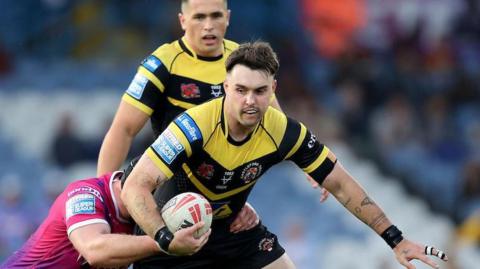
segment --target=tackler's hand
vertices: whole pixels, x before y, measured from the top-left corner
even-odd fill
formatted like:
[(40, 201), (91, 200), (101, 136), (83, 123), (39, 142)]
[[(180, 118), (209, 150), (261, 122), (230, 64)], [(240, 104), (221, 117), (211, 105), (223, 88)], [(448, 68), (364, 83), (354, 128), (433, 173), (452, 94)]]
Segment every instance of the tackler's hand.
[(235, 233), (251, 229), (257, 225), (258, 225), (259, 221), (259, 217), (253, 207), (248, 203), (246, 203), (233, 222), (231, 223), (230, 228), (230, 232)]
[(313, 189), (320, 188), (320, 192), (321, 194), (320, 198), (320, 202), (323, 202), (327, 200), (329, 196), (329, 192), (324, 188), (319, 185), (312, 177), (307, 174), (306, 175), (307, 179), (311, 185)]

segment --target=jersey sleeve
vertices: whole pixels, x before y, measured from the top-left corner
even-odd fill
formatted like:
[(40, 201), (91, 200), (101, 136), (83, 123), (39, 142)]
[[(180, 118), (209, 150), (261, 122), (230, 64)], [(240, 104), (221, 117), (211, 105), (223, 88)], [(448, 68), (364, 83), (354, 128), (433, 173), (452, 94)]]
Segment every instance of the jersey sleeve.
[(80, 227), (97, 223), (103, 223), (109, 225), (106, 219), (108, 209), (105, 207), (104, 198), (99, 190), (91, 186), (87, 185), (88, 186), (78, 186), (67, 193), (67, 197), (65, 203), (65, 218), (68, 236), (74, 230)]
[[(298, 129), (295, 131), (289, 133), (291, 133), (290, 137), (292, 138), (290, 144), (291, 146), (290, 151), (287, 156), (287, 159), (292, 161), (304, 171), (309, 174), (312, 178), (320, 184), (322, 184), (325, 179), (333, 169), (336, 162), (336, 158), (334, 154), (330, 152), (329, 148), (318, 141), (315, 135), (310, 132), (302, 123), (292, 123), (292, 125), (296, 127), (289, 129)], [(288, 119), (291, 123), (292, 119)]]
[(168, 64), (167, 59), (162, 59), (162, 57), (155, 52), (142, 61), (138, 69), (136, 74), (122, 98), (126, 102), (138, 108), (150, 116), (153, 112), (160, 101), (163, 97), (164, 91), (168, 83), (170, 75), (168, 68)]
[(146, 151), (146, 153), (163, 173), (169, 178), (171, 178), (176, 170), (180, 169), (181, 165), (197, 150), (202, 148), (203, 142), (203, 136), (201, 131), (194, 119), (186, 112), (177, 117), (165, 130)]

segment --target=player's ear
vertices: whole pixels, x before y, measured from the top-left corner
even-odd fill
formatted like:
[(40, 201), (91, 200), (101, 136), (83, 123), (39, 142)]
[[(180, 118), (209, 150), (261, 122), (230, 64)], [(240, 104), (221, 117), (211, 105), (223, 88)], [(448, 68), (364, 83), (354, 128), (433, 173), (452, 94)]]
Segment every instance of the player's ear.
[(226, 25), (228, 28), (230, 19), (231, 14), (231, 10), (227, 10), (226, 17)]
[(182, 30), (184, 30), (185, 32), (186, 28), (185, 21), (185, 17), (183, 13), (178, 13), (178, 16), (179, 22), (181, 26)]
[(273, 79), (272, 86), (273, 93), (275, 93), (277, 86), (277, 80), (275, 79)]

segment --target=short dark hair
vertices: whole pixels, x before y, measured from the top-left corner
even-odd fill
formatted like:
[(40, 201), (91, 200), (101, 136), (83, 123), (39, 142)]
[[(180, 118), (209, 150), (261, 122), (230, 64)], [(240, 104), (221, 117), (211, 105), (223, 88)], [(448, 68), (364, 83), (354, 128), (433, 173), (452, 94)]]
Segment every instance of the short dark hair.
[[(183, 8), (185, 4), (188, 4), (189, 0), (182, 0), (181, 3), (181, 7)], [(228, 7), (228, 2), (227, 0), (223, 0), (224, 3), (226, 8)]]
[(237, 49), (233, 51), (226, 61), (226, 70), (228, 74), (232, 70), (234, 66), (238, 64), (243, 65), (253, 70), (261, 70), (266, 72), (269, 74), (274, 76), (277, 72), (279, 68), (279, 62), (276, 54), (273, 50), (269, 43), (260, 41), (251, 42), (241, 44)]

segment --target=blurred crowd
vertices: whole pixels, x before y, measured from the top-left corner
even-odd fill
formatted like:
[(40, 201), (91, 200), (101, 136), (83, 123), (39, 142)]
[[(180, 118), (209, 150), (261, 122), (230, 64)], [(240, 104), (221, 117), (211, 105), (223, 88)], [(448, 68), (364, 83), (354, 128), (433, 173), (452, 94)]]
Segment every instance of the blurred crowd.
[[(480, 247), (480, 225), (471, 225), (480, 221), (480, 0), (353, 0), (343, 1), (287, 0), (242, 1), (228, 1), (233, 17), (226, 37), (241, 42), (260, 38), (270, 42), (279, 55), (281, 64), (277, 96), (286, 112), (312, 126), (323, 142), (345, 141), (361, 155), (375, 160), (387, 174), (392, 174), (401, 179), (409, 191), (426, 200), (433, 210), (447, 215), (459, 225), (461, 234), (474, 239)], [(61, 0), (23, 1), (1, 0), (0, 8), (0, 81), (15, 73), (18, 62), (31, 58), (54, 63), (63, 59), (107, 65), (112, 74), (121, 66), (129, 68), (132, 76), (138, 63), (158, 45), (182, 36), (176, 17), (179, 1), (88, 0), (78, 1)], [(77, 136), (67, 114), (59, 124), (58, 133), (52, 137), (52, 149), (47, 159), (59, 167), (66, 167), (78, 161), (96, 161), (98, 147), (104, 134), (98, 134), (97, 141), (87, 141)], [(118, 100), (132, 77), (118, 76), (115, 86), (119, 85)], [(12, 192), (6, 192), (2, 185), (2, 204), (12, 204)], [(10, 212), (7, 206), (1, 206), (0, 219)], [(4, 177), (5, 184), (15, 184), (11, 178)], [(32, 227), (21, 227), (25, 234), (29, 234)], [(1, 233), (0, 243), (10, 240), (1, 237), (8, 233)], [(0, 229), (5, 231), (7, 223), (2, 221)], [(23, 221), (14, 221), (7, 224), (15, 226)], [(291, 237), (295, 237), (298, 231), (292, 228)]]

